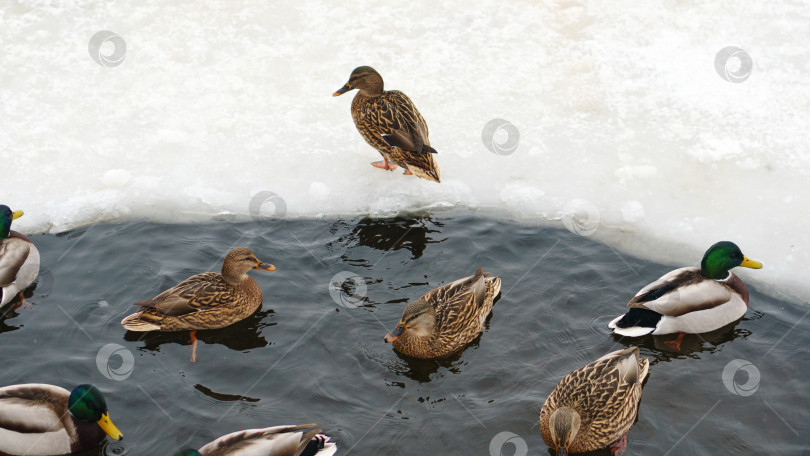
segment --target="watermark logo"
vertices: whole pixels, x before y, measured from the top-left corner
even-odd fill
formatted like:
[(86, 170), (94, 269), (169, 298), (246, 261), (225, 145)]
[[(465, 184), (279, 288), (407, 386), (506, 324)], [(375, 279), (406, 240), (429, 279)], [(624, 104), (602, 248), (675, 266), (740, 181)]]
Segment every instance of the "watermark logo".
[[(91, 58), (100, 65), (106, 67), (118, 67), (123, 61), (127, 50), (125, 42), (122, 37), (115, 33), (107, 30), (102, 30), (93, 35), (89, 42), (88, 48)], [(106, 53), (102, 49), (106, 43), (112, 44), (112, 52)]]
[[(758, 389), (761, 377), (759, 369), (747, 360), (740, 359), (736, 359), (729, 362), (724, 368), (722, 374), (722, 380), (727, 390), (733, 394), (745, 397), (753, 395)], [(742, 377), (743, 383), (738, 383), (738, 377)], [(742, 372), (742, 376), (737, 374)]]
[(747, 80), (751, 74), (753, 66), (753, 61), (750, 55), (741, 48), (733, 46), (722, 48), (715, 57), (715, 68), (718, 74), (727, 81), (734, 83), (741, 83)]
[(587, 201), (579, 199), (574, 199), (565, 204), (562, 210), (562, 220), (565, 227), (573, 233), (582, 236), (589, 236), (595, 233), (599, 226), (601, 218), (600, 213), (596, 206)]
[[(135, 362), (134, 356), (131, 351), (125, 347), (118, 344), (111, 343), (102, 347), (98, 352), (96, 358), (96, 364), (99, 371), (102, 375), (108, 379), (118, 381), (123, 381), (130, 377), (133, 371)], [(117, 368), (112, 366), (111, 359), (114, 355), (121, 358), (121, 364)]]
[(348, 271), (341, 271), (333, 276), (329, 285), (329, 293), (334, 302), (341, 306), (349, 308), (357, 308), (366, 296), (367, 292), (367, 286), (364, 280), (358, 275)]
[(491, 152), (497, 155), (510, 155), (515, 152), (518, 146), (520, 138), (520, 134), (517, 128), (509, 121), (497, 118), (488, 122), (483, 128), (481, 137), (484, 145)]
[(270, 191), (262, 191), (255, 194), (251, 199), (249, 205), (249, 214), (254, 221), (265, 222), (275, 218), (282, 218), (286, 216), (287, 212), (287, 206), (285, 201), (282, 197), (275, 193)]
[[(495, 435), (490, 442), (489, 449), (490, 456), (507, 456), (511, 454), (515, 456), (528, 456), (528, 447), (524, 439), (518, 435), (508, 431), (504, 431)], [(514, 453), (504, 452), (504, 446), (508, 444), (513, 445), (515, 450)]]

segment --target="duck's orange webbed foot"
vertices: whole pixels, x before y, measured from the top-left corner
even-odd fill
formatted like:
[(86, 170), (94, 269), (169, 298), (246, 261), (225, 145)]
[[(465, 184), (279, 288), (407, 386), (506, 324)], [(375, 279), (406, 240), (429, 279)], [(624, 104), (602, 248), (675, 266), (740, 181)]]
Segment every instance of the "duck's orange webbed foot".
[(626, 451), (627, 445), (627, 433), (618, 440), (610, 445), (610, 452), (615, 456), (620, 456)]
[(404, 173), (402, 174), (407, 175), (412, 175), (414, 174), (410, 171), (406, 169)]
[(371, 165), (377, 168), (394, 171), (397, 167), (398, 166), (394, 164), (386, 159), (382, 159), (384, 160), (373, 162), (372, 161)]
[(19, 298), (18, 307), (20, 307), (24, 309), (28, 309), (33, 307), (33, 304), (29, 303), (25, 298), (23, 292), (20, 292), (18, 296)]
[(681, 351), (681, 344), (685, 335), (686, 334), (682, 332), (680, 333), (679, 333), (676, 339), (671, 341), (665, 341), (664, 343), (673, 349), (677, 351)]
[(192, 344), (192, 350), (191, 361), (192, 363), (196, 363), (196, 355), (197, 345), (196, 330), (192, 330), (191, 332), (190, 330), (190, 337)]

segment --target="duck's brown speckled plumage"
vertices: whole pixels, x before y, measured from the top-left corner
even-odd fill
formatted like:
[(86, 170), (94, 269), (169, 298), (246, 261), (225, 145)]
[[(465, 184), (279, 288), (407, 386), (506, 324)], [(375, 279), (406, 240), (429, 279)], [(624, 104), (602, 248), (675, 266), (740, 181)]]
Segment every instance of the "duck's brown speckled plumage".
[[(438, 358), (453, 354), (464, 348), (483, 331), (484, 323), (494, 304), (494, 300), (500, 291), (501, 281), (499, 277), (489, 277), (479, 267), (475, 275), (458, 280), (429, 292), (407, 306), (396, 328), (407, 327), (412, 316), (427, 313), (426, 318), (431, 319), (432, 327), (420, 334), (416, 329), (407, 329), (392, 342), (395, 349), (399, 352), (412, 357), (421, 358)], [(385, 340), (392, 338), (390, 333)]]
[[(253, 253), (245, 248), (237, 248), (230, 251), (223, 265), (221, 274), (210, 272), (195, 275), (150, 300), (134, 303), (142, 307), (139, 311), (125, 318), (121, 323), (126, 329), (134, 331), (170, 331), (216, 329), (231, 325), (251, 315), (262, 305), (262, 293), (256, 282), (243, 271), (237, 271), (237, 259), (243, 257), (256, 259)], [(250, 262), (243, 269), (251, 269)], [(257, 259), (252, 266), (260, 265)]]
[(567, 447), (568, 453), (577, 453), (595, 450), (606, 447), (618, 440), (629, 431), (635, 420), (642, 392), (642, 385), (648, 373), (649, 363), (647, 359), (639, 356), (639, 350), (636, 346), (610, 353), (591, 363), (572, 372), (562, 379), (544, 403), (539, 417), (541, 431), (544, 441), (554, 449), (563, 442), (555, 442), (549, 424), (551, 416), (560, 408), (567, 407), (576, 412), (581, 420), (579, 430)]
[[(351, 111), (353, 120), (362, 137), (386, 159), (410, 171), (418, 177), (440, 183), (440, 171), (435, 159), (436, 151), (430, 145), (428, 128), (426, 122), (409, 97), (400, 91), (384, 91), (382, 77), (371, 67), (360, 67), (354, 70), (345, 88), (352, 89), (357, 87), (358, 91), (352, 102)], [(384, 136), (393, 144), (385, 141)], [(356, 79), (361, 74), (362, 78)]]

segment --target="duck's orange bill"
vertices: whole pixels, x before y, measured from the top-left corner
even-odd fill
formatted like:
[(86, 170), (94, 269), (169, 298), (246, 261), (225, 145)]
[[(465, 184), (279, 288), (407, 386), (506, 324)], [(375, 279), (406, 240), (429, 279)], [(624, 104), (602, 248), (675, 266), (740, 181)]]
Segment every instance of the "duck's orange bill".
[(390, 333), (386, 334), (384, 339), (386, 343), (391, 343), (400, 337), (404, 333), (407, 331), (407, 327), (403, 325), (397, 325), (395, 329)]
[(270, 271), (274, 271), (276, 269), (274, 265), (270, 264), (262, 263), (258, 264), (255, 269)]
[(352, 88), (348, 83), (341, 88), (335, 92), (334, 91), (333, 96), (339, 96), (353, 89)]
[(97, 423), (108, 436), (114, 440), (123, 440), (123, 435), (113, 423), (110, 418), (108, 412), (105, 412), (102, 417)]
[(744, 258), (740, 266), (741, 266), (754, 269), (760, 269), (764, 266), (759, 262), (745, 257)]

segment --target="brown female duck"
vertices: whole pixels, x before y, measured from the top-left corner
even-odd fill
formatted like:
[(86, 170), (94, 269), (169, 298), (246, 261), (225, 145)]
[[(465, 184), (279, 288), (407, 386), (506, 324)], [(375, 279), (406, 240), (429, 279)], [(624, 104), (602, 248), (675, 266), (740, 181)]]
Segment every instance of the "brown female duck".
[(253, 269), (273, 271), (275, 267), (258, 260), (253, 252), (246, 248), (234, 248), (227, 255), (223, 263), (221, 274), (211, 272), (194, 275), (172, 288), (149, 300), (137, 302), (133, 305), (142, 306), (139, 311), (123, 319), (121, 323), (125, 329), (138, 332), (159, 331), (175, 331), (190, 330), (193, 345), (191, 361), (195, 363), (197, 340), (195, 336), (196, 330), (215, 329), (226, 327), (251, 315), (262, 305), (262, 292), (254, 280), (246, 274)]
[(479, 267), (475, 274), (430, 291), (419, 299), (407, 305), (395, 329), (385, 336), (385, 341), (393, 344), (395, 350), (408, 356), (419, 358), (439, 358), (455, 353), (462, 349), (483, 331), (484, 323), (494, 304), (494, 299), (500, 291), (501, 281), (499, 277), (490, 277)]
[(640, 357), (637, 346), (612, 352), (585, 366), (572, 372), (563, 378), (544, 403), (539, 418), (542, 435), (545, 442), (555, 450), (558, 456), (591, 451), (611, 446), (620, 454), (626, 445), (626, 435), (634, 423), (642, 392), (642, 384), (648, 373), (649, 363), (647, 359)]
[(421, 178), (440, 183), (440, 171), (433, 155), (437, 153), (430, 145), (426, 122), (413, 103), (405, 94), (399, 91), (385, 91), (383, 80), (379, 73), (369, 66), (362, 66), (353, 70), (347, 83), (332, 96), (338, 96), (351, 90), (358, 89), (351, 106), (352, 117), (358, 130), (367, 143), (380, 152), (384, 160), (372, 163), (373, 166), (383, 169), (394, 170), (398, 166), (405, 168), (405, 174), (414, 174)]

